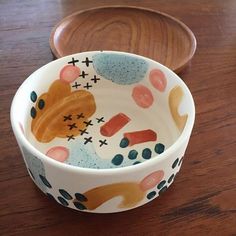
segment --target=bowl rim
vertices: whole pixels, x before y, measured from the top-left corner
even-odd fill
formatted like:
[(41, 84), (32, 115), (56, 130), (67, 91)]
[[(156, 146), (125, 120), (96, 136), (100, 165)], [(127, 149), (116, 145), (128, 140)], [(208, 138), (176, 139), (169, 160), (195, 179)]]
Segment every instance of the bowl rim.
[(159, 163), (168, 159), (168, 157), (175, 153), (185, 142), (187, 142), (187, 146), (193, 127), (195, 119), (195, 106), (193, 98), (191, 93), (189, 89), (182, 79), (178, 75), (168, 68), (160, 63), (149, 58), (132, 53), (129, 53), (121, 51), (102, 51), (106, 53), (123, 54), (146, 60), (156, 64), (164, 71), (168, 71), (175, 79), (184, 91), (185, 94), (190, 100), (191, 107), (186, 124), (180, 135), (171, 146), (162, 153), (157, 156), (153, 156), (152, 158), (137, 165), (104, 169), (99, 169), (76, 166), (70, 165), (60, 162), (48, 157), (40, 151), (34, 146), (30, 143), (22, 132), (16, 118), (13, 116), (16, 105), (16, 101), (19, 93), (25, 86), (34, 76), (38, 71), (43, 70), (47, 67), (52, 66), (60, 61), (65, 60), (65, 58), (69, 58), (84, 54), (91, 53), (101, 53), (101, 51), (91, 51), (87, 51), (69, 55), (64, 57), (62, 57), (50, 62), (39, 68), (28, 76), (25, 80), (18, 88), (13, 98), (11, 103), (10, 114), (10, 119), (12, 128), (19, 147), (23, 146), (32, 154), (44, 162), (56, 168), (66, 171), (88, 174), (101, 175), (106, 175), (123, 174), (141, 170), (155, 166)]

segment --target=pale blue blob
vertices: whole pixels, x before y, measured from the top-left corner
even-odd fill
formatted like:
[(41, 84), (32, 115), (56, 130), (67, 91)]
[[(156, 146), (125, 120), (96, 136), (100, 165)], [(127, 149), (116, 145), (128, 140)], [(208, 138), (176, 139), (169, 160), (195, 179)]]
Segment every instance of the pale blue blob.
[(128, 85), (140, 82), (145, 76), (148, 69), (148, 64), (145, 60), (140, 58), (136, 58), (132, 56), (122, 54), (104, 53), (98, 53), (100, 54), (95, 54), (93, 57), (93, 65), (96, 72), (101, 76), (115, 83), (123, 85)]
[(83, 141), (79, 140), (75, 140), (77, 141), (72, 144), (72, 142), (69, 147), (70, 153), (69, 158), (64, 162), (66, 163), (75, 166), (77, 166), (85, 168), (102, 169), (115, 168), (121, 167), (130, 166), (132, 165), (134, 161), (129, 159), (125, 157), (121, 165), (114, 165), (112, 162), (112, 157), (109, 159), (103, 159), (98, 156), (93, 146), (94, 145), (89, 143), (85, 145), (84, 145)]
[(29, 152), (23, 147), (22, 146), (22, 151), (24, 155), (24, 159), (25, 161), (29, 172), (37, 186), (44, 192), (46, 192), (47, 187), (45, 185), (42, 181), (40, 177), (40, 175), (46, 178), (44, 165), (43, 165), (42, 161), (33, 155)]

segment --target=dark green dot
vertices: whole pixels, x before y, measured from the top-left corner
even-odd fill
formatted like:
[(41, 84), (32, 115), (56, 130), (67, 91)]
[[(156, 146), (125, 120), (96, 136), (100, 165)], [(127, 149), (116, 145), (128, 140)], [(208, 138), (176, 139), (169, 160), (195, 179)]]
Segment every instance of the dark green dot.
[(159, 154), (163, 153), (165, 149), (165, 145), (161, 143), (157, 143), (154, 149), (157, 154)]
[(149, 148), (145, 148), (142, 152), (142, 157), (145, 159), (150, 159), (152, 154), (151, 150)]
[(180, 166), (182, 162), (184, 157), (182, 157), (179, 162), (178, 165), (179, 166)]
[(73, 199), (72, 198), (72, 197), (68, 192), (63, 189), (59, 189), (60, 194), (66, 199), (69, 200)]
[(138, 152), (135, 150), (131, 150), (128, 155), (128, 158), (132, 160), (137, 158)]
[(46, 194), (50, 199), (55, 200), (55, 198), (53, 197), (54, 196), (49, 193), (46, 193)]
[(68, 206), (69, 205), (67, 201), (63, 198), (59, 196), (58, 199), (60, 203), (64, 206)]
[(85, 197), (83, 194), (79, 193), (75, 193), (75, 196), (78, 201), (83, 202), (87, 201), (86, 195)]
[(30, 95), (30, 98), (32, 102), (36, 102), (37, 98), (37, 95), (35, 91), (32, 91)]
[(177, 165), (179, 161), (179, 158), (177, 158), (172, 165), (173, 170)]
[(166, 191), (167, 190), (167, 186), (165, 186), (159, 191), (159, 195), (160, 195)]
[(129, 144), (129, 140), (127, 138), (123, 138), (120, 143), (120, 147), (123, 148), (127, 147)]
[(46, 178), (47, 177), (45, 177), (41, 175), (39, 175), (39, 176), (41, 180), (48, 188), (52, 188), (52, 187)]
[(153, 198), (156, 194), (156, 192), (154, 191), (151, 192), (147, 194), (147, 199), (149, 199), (149, 200)]
[(118, 166), (119, 165), (122, 163), (124, 158), (123, 155), (119, 154), (118, 154), (116, 155), (115, 155), (113, 159), (111, 161), (113, 164)]
[(161, 181), (158, 185), (157, 188), (160, 189), (166, 184), (166, 181), (165, 180)]
[(132, 164), (134, 165), (142, 163), (139, 161), (137, 161)]
[(168, 182), (169, 183), (171, 183), (175, 175), (173, 174), (169, 177)]
[(31, 170), (28, 168), (28, 170), (30, 174), (30, 175), (35, 181), (35, 178)]
[(80, 210), (86, 210), (87, 209), (86, 206), (85, 207), (82, 203), (78, 202), (74, 202), (75, 207)]
[(45, 101), (42, 99), (40, 99), (38, 103), (38, 107), (40, 110), (44, 108), (45, 104)]
[(36, 116), (37, 112), (35, 108), (33, 107), (32, 106), (30, 113), (32, 118), (34, 119)]

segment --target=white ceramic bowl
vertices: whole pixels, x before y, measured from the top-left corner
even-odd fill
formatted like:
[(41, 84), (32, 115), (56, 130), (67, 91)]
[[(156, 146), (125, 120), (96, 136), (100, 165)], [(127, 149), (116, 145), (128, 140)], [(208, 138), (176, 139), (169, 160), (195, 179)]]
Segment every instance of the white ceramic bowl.
[(102, 213), (118, 212), (131, 209), (142, 205), (154, 199), (166, 190), (172, 183), (181, 166), (182, 161), (194, 123), (195, 111), (193, 99), (189, 90), (182, 80), (174, 73), (164, 66), (152, 60), (137, 55), (120, 52), (106, 51), (98, 52), (85, 52), (68, 56), (49, 63), (36, 71), (20, 86), (13, 100), (11, 110), (11, 121), (14, 133), (23, 155), (26, 166), (31, 177), (37, 186), (46, 194), (64, 206), (83, 211)]

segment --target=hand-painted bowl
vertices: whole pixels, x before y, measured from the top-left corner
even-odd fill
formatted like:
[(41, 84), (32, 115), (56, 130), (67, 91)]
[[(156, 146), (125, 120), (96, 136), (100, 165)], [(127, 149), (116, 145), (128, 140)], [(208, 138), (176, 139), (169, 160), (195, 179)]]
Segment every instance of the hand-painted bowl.
[(42, 67), (32, 74), (19, 88), (13, 100), (11, 110), (11, 123), (28, 171), (35, 184), (48, 196), (64, 206), (82, 211), (101, 213), (120, 212), (140, 206), (152, 200), (161, 194), (171, 185), (180, 169), (183, 158), (194, 123), (195, 111), (193, 99), (189, 90), (182, 80), (174, 73), (164, 66), (150, 59), (128, 53), (108, 51), (79, 53), (56, 60)]

